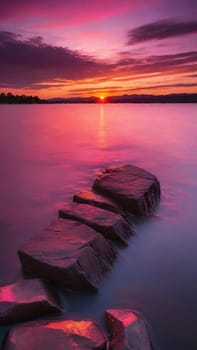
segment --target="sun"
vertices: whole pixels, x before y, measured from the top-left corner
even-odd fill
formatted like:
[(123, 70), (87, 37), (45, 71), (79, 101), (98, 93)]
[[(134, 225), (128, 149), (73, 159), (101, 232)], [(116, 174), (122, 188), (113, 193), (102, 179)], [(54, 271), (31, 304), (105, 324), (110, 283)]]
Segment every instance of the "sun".
[(104, 96), (100, 96), (100, 99), (103, 101), (105, 97)]

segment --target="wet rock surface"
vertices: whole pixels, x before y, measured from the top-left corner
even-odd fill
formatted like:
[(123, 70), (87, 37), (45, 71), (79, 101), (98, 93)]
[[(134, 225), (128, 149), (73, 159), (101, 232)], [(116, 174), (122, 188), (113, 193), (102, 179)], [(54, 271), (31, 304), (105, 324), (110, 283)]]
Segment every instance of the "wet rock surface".
[[(4, 325), (12, 323), (23, 322), (49, 313), (61, 311), (59, 300), (47, 283), (42, 282), (39, 278), (72, 290), (87, 291), (97, 291), (105, 275), (112, 267), (116, 255), (108, 239), (118, 240), (127, 244), (129, 238), (134, 232), (133, 223), (134, 215), (147, 216), (151, 214), (157, 206), (160, 198), (160, 184), (156, 177), (143, 169), (130, 165), (125, 165), (118, 167), (110, 167), (102, 174), (98, 176), (93, 185), (93, 190), (83, 190), (74, 195), (73, 199), (74, 203), (69, 203), (59, 210), (60, 218), (53, 222), (50, 226), (27, 241), (18, 251), (23, 270), (27, 275), (37, 278), (25, 280), (22, 279), (14, 284), (5, 286), (0, 288), (0, 324)], [(61, 319), (31, 322), (13, 327), (10, 331), (4, 343), (3, 350), (33, 350), (44, 349), (70, 350), (74, 349), (85, 350), (106, 350), (110, 349), (117, 350), (151, 350), (152, 346), (145, 321), (131, 310), (125, 309), (108, 309), (105, 314), (110, 335), (110, 345), (105, 334), (94, 321), (77, 321)]]
[(59, 210), (59, 217), (74, 220), (85, 224), (91, 227), (101, 234), (106, 238), (111, 239), (122, 241), (123, 243), (127, 243), (128, 239), (135, 232), (131, 225), (129, 225), (127, 221), (118, 214), (99, 208), (86, 204), (70, 203), (66, 203), (63, 208)]
[(138, 315), (127, 309), (110, 309), (106, 311), (106, 319), (109, 330), (111, 336), (110, 349), (117, 350), (152, 350), (151, 341), (145, 323)]
[(153, 212), (157, 205), (160, 198), (160, 186), (159, 182), (156, 177), (152, 174), (141, 168), (131, 165), (124, 165), (119, 167), (111, 167), (107, 168), (105, 172), (97, 177), (95, 181), (93, 186), (93, 190), (102, 195), (113, 200), (121, 207), (125, 210), (136, 215), (146, 216)]
[(125, 216), (125, 214), (118, 206), (118, 205), (109, 199), (101, 195), (96, 193), (90, 189), (83, 189), (75, 194), (73, 197), (73, 201), (76, 202), (80, 203), (84, 203), (92, 205), (102, 209), (108, 210), (121, 215)]
[(56, 313), (61, 311), (60, 303), (57, 297), (54, 292), (45, 283), (38, 279), (30, 279), (28, 280), (22, 279), (17, 282), (13, 284), (5, 286), (0, 288), (0, 325), (11, 323), (21, 322), (50, 313)]
[(71, 289), (80, 290), (97, 290), (103, 278), (105, 273), (111, 269), (115, 256), (115, 254), (109, 242), (98, 233), (86, 225), (70, 220), (58, 219), (47, 228), (31, 238), (20, 248), (18, 252), (21, 262), (23, 270), (26, 274), (48, 280), (54, 283)]
[(47, 321), (49, 322), (31, 323), (18, 326), (11, 329), (5, 343), (3, 350), (73, 350), (75, 349), (80, 350), (108, 350), (108, 343), (105, 334), (97, 324), (92, 321), (83, 321), (59, 320)]
[(17, 282), (13, 284), (1, 287), (0, 290), (0, 325), (11, 323), (21, 322), (50, 313), (56, 313), (61, 311), (59, 300), (55, 293), (45, 283), (38, 279), (30, 279), (28, 280), (22, 279)]

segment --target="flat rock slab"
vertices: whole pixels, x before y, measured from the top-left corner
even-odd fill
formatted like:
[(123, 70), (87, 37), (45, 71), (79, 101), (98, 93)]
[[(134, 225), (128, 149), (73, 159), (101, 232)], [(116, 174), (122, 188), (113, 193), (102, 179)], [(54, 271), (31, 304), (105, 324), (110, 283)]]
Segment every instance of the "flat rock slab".
[(126, 309), (110, 309), (106, 311), (106, 317), (107, 323), (111, 336), (110, 349), (117, 350), (152, 350), (151, 341), (144, 321), (137, 315), (130, 310)]
[(4, 324), (20, 322), (26, 321), (31, 319), (37, 317), (44, 315), (48, 313), (53, 313), (60, 312), (61, 308), (57, 296), (49, 288), (45, 283), (38, 279), (34, 279), (30, 280), (21, 280), (13, 284), (5, 286), (0, 288), (0, 324)]
[(123, 242), (123, 243), (127, 243), (130, 236), (134, 233), (134, 229), (128, 223), (125, 219), (123, 219), (121, 215), (99, 208), (86, 204), (70, 203), (66, 203), (63, 208), (59, 210), (59, 217), (74, 220), (85, 224), (93, 228), (100, 233), (105, 237), (109, 239), (119, 240)]
[(111, 269), (115, 256), (115, 254), (109, 242), (102, 237), (103, 236), (87, 226), (71, 220), (58, 219), (47, 228), (36, 235), (26, 242), (18, 251), (22, 266), (24, 272), (33, 276), (45, 279), (71, 289), (80, 290), (97, 290), (105, 272)]
[(125, 214), (118, 206), (118, 205), (111, 200), (101, 195), (96, 193), (90, 189), (83, 189), (76, 193), (73, 197), (73, 201), (75, 202), (89, 204), (93, 206), (95, 206), (102, 209), (108, 210), (115, 213), (125, 216)]
[(33, 323), (26, 324), (12, 328), (10, 331), (4, 346), (3, 350), (75, 350), (73, 349), (81, 350), (108, 350), (108, 342), (105, 334), (97, 324), (91, 321), (54, 320), (47, 323), (46, 322), (41, 322), (37, 324)]
[(141, 168), (131, 165), (124, 165), (119, 167), (111, 167), (107, 168), (105, 172), (97, 177), (95, 181), (93, 186), (93, 190), (113, 200), (121, 207), (125, 210), (133, 214), (142, 216), (146, 216), (153, 212), (157, 205), (159, 201), (160, 197), (160, 186), (159, 182), (155, 176)]

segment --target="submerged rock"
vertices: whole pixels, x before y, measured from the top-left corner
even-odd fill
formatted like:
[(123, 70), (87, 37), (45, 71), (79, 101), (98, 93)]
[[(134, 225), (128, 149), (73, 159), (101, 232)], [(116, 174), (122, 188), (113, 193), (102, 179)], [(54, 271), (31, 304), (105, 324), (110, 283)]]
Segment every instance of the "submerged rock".
[(45, 283), (38, 279), (27, 280), (21, 280), (13, 284), (5, 286), (0, 288), (0, 324), (4, 324), (11, 323), (21, 322), (50, 313), (60, 312), (61, 308), (57, 296), (49, 288)]
[(52, 321), (47, 321), (36, 323), (32, 323), (16, 326), (11, 329), (5, 343), (3, 350), (73, 350), (75, 349), (80, 350), (108, 350), (108, 342), (105, 334), (99, 326), (92, 321), (55, 320), (54, 320)]
[(111, 200), (101, 195), (96, 193), (90, 189), (83, 189), (78, 192), (73, 196), (73, 200), (74, 202), (90, 204), (90, 205), (95, 206), (102, 209), (108, 210), (115, 213), (125, 216), (125, 214), (118, 206), (118, 205)]
[(106, 318), (111, 337), (110, 349), (117, 350), (152, 350), (150, 338), (144, 321), (138, 316), (130, 310), (126, 309), (110, 309), (106, 311)]
[(33, 276), (45, 279), (71, 289), (80, 290), (97, 290), (103, 278), (105, 272), (111, 269), (115, 256), (115, 254), (109, 242), (88, 226), (69, 220), (58, 219), (46, 229), (37, 234), (25, 243), (18, 251), (22, 266), (24, 272)]
[(113, 200), (125, 210), (136, 215), (140, 215), (145, 216), (149, 215), (156, 207), (159, 201), (160, 197), (160, 186), (159, 182), (156, 177), (152, 174), (141, 168), (131, 165), (125, 165), (118, 167), (111, 167), (107, 168), (105, 172), (97, 177), (95, 181), (93, 186), (93, 190)]
[(127, 243), (128, 239), (135, 232), (131, 225), (126, 221), (118, 214), (99, 208), (86, 204), (70, 203), (66, 203), (63, 208), (59, 210), (59, 215), (61, 218), (65, 218), (81, 222), (93, 228), (98, 232), (99, 232), (105, 237), (109, 239), (119, 240), (123, 242), (123, 243)]

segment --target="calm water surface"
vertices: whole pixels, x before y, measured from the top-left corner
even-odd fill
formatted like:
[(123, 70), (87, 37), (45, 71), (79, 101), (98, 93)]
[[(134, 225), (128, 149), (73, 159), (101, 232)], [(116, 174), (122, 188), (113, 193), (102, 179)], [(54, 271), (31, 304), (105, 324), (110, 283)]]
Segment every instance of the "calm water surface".
[(59, 207), (64, 201), (70, 201), (75, 191), (91, 186), (96, 175), (108, 165), (118, 165), (124, 163), (130, 163), (143, 167), (158, 176), (162, 189), (162, 202), (154, 217), (138, 225), (136, 236), (131, 238), (128, 248), (120, 248), (113, 271), (107, 275), (98, 294), (80, 296), (78, 295), (69, 296), (70, 304), (66, 316), (92, 318), (102, 322), (104, 309), (111, 307), (129, 307), (142, 313), (147, 320), (156, 350), (197, 350), (197, 342), (197, 223), (197, 105), (192, 104), (182, 105), (155, 104), (147, 105), (118, 104), (113, 105), (36, 105), (0, 106), (0, 252), (0, 285), (15, 281), (20, 275), (20, 266), (16, 252), (19, 246), (32, 235), (49, 224), (56, 215)]

